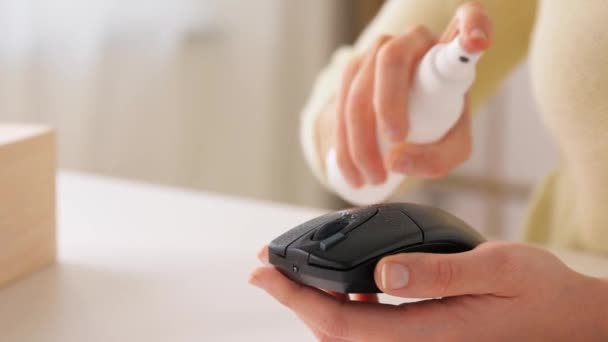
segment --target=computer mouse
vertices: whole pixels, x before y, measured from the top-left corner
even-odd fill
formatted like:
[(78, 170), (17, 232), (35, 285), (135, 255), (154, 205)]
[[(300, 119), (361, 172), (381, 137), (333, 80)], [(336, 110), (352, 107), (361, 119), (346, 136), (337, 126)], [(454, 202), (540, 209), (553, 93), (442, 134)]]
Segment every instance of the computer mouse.
[(435, 253), (457, 253), (470, 250), (486, 240), (479, 233), (462, 220), (440, 209), (430, 206), (407, 203), (387, 203), (332, 212), (310, 220), (290, 230), (273, 240), (269, 246), (269, 262), (291, 279), (302, 284), (326, 290), (342, 293), (381, 293), (374, 280), (374, 270), (377, 263), (381, 258), (392, 254), (416, 252)]

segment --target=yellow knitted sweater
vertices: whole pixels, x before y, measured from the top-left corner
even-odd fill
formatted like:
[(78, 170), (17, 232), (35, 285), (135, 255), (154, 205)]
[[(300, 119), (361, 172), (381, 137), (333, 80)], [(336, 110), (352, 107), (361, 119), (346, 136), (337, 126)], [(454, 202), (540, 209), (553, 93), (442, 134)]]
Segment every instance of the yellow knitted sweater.
[[(608, 204), (608, 25), (604, 23), (608, 14), (608, 0), (542, 0), (538, 3), (532, 0), (481, 0), (492, 18), (494, 26), (494, 44), (479, 63), (477, 80), (470, 91), (473, 111), (494, 93), (500, 83), (527, 54), (530, 45), (531, 71), (536, 98), (542, 112), (544, 120), (558, 142), (561, 153), (561, 164), (539, 187), (531, 204), (525, 231), (526, 240), (558, 247), (579, 249), (608, 254), (608, 208), (603, 207)], [(353, 46), (342, 47), (334, 55), (329, 65), (321, 72), (302, 115), (301, 138), (305, 157), (319, 180), (325, 185), (324, 167), (316, 149), (315, 124), (319, 116), (336, 92), (343, 69), (353, 55), (362, 51), (381, 33), (398, 35), (414, 24), (423, 24), (438, 33), (442, 32), (458, 7), (465, 0), (389, 0), (371, 24)], [(396, 194), (401, 192), (416, 180), (407, 179)]]

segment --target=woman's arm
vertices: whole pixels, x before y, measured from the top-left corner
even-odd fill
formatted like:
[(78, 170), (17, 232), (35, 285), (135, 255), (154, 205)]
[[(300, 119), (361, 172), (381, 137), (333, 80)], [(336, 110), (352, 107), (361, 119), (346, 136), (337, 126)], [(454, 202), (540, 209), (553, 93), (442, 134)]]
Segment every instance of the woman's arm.
[[(320, 73), (308, 102), (303, 111), (301, 118), (301, 142), (307, 162), (321, 183), (326, 185), (321, 146), (332, 144), (334, 139), (333, 124), (334, 116), (332, 112), (335, 108), (334, 98), (339, 87), (344, 70), (351, 60), (369, 47), (377, 37), (383, 34), (396, 35), (402, 34), (414, 25), (421, 24), (438, 34), (444, 30), (457, 9), (464, 1), (436, 0), (432, 1), (420, 0), (389, 0), (369, 26), (359, 38), (354, 46), (341, 47), (334, 55), (329, 65)], [(493, 23), (494, 29), (493, 47), (485, 53), (483, 60), (479, 63), (477, 80), (471, 90), (471, 105), (474, 110), (494, 93), (500, 83), (508, 74), (526, 55), (529, 37), (535, 19), (536, 1), (524, 0), (484, 0), (480, 2), (486, 9)]]

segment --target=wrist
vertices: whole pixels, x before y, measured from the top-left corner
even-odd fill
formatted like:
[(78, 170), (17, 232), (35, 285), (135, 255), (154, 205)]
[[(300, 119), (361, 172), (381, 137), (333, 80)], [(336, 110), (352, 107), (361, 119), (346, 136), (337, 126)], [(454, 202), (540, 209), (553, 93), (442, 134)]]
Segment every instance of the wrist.
[(592, 324), (591, 328), (594, 332), (594, 336), (596, 336), (598, 341), (608, 341), (608, 278), (594, 278), (590, 277), (590, 287), (588, 292), (590, 295), (589, 301), (587, 302), (589, 310), (592, 314)]
[(608, 278), (599, 279), (600, 287), (600, 293), (602, 300), (601, 304), (598, 306), (599, 316), (599, 326), (602, 330), (601, 335), (603, 337), (602, 340), (608, 340)]

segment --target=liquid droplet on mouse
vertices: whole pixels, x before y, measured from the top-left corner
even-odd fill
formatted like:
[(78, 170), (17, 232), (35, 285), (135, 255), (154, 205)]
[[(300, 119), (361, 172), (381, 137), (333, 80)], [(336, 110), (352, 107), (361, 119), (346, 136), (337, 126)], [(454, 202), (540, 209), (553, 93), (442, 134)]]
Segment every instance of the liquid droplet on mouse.
[(294, 273), (297, 273), (299, 270), (298, 266), (294, 265), (293, 265), (292, 269)]

